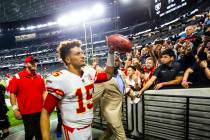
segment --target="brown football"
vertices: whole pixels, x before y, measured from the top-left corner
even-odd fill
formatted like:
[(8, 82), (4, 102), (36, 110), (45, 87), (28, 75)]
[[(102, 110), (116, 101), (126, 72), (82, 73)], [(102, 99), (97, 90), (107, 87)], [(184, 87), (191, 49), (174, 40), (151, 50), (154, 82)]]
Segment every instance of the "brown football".
[(117, 51), (121, 53), (130, 52), (132, 51), (132, 44), (130, 40), (126, 37), (120, 34), (114, 34), (107, 37), (107, 42), (109, 46), (113, 46), (115, 49)]

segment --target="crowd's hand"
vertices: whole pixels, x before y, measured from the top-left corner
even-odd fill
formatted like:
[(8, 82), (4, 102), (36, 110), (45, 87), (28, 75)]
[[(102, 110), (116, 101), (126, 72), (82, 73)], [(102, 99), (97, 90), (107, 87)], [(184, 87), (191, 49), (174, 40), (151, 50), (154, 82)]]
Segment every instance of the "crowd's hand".
[(202, 68), (207, 68), (208, 65), (206, 60), (204, 60), (200, 62), (199, 66)]
[(158, 83), (160, 84), (155, 84), (157, 85), (153, 88), (156, 90), (158, 90), (164, 86), (164, 84), (162, 83)]
[(183, 80), (181, 84), (184, 88), (189, 88), (189, 84), (191, 84), (191, 82), (186, 82), (188, 81)]
[(126, 88), (125, 92), (126, 90), (126, 94), (130, 95), (129, 94), (129, 93), (131, 90), (131, 88), (130, 87)]
[(185, 40), (186, 39), (180, 38), (179, 40), (179, 44), (180, 42), (182, 44)]
[(143, 92), (141, 91), (139, 91), (136, 97), (139, 98), (140, 98)]
[(135, 83), (138, 83), (138, 79), (136, 75), (134, 73), (132, 76), (132, 80), (133, 79)]
[(136, 96), (135, 95), (134, 91), (131, 89), (130, 88), (129, 94), (128, 94), (132, 101), (133, 100), (134, 100)]
[(140, 74), (140, 78), (142, 79), (146, 79), (146, 78), (145, 74), (141, 73)]
[(22, 118), (22, 116), (19, 110), (17, 109), (14, 110), (14, 115), (16, 119), (21, 120)]
[(189, 47), (190, 45), (190, 41), (188, 40), (185, 41), (186, 45), (185, 46)]

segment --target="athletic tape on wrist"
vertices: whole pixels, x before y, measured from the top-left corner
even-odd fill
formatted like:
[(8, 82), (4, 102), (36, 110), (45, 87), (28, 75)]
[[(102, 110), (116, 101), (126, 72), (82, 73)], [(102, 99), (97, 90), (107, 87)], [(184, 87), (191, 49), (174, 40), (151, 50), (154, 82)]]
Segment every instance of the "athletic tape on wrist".
[(107, 66), (111, 66), (112, 68), (114, 65), (114, 54), (112, 54), (108, 53), (107, 62)]

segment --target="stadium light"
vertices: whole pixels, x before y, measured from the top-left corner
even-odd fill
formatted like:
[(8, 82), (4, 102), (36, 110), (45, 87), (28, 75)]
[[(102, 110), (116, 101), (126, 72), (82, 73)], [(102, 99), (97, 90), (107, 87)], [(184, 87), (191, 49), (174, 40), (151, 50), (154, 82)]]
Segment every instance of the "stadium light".
[(70, 13), (70, 14), (65, 15), (60, 17), (59, 19), (58, 17), (57, 23), (62, 26), (74, 25), (82, 22), (88, 20), (90, 16), (90, 12), (85, 9), (81, 9), (83, 10), (80, 10), (80, 12), (75, 11)]
[(30, 30), (32, 30), (36, 28), (35, 26), (29, 26), (25, 29)]
[(105, 9), (104, 5), (100, 4), (102, 3), (98, 3), (94, 5), (92, 9), (92, 14), (97, 14), (95, 15), (100, 16), (104, 14)]
[(92, 14), (89, 10), (85, 9), (81, 9), (83, 10), (79, 10), (81, 11), (77, 14), (79, 14), (80, 21), (85, 21), (89, 19), (92, 15)]
[(42, 28), (48, 26), (45, 24), (40, 24), (36, 26), (38, 28)]
[(49, 22), (48, 21), (47, 26), (51, 26), (56, 25), (56, 22)]
[(69, 14), (69, 18), (71, 21), (71, 25), (77, 24), (77, 23), (81, 22), (81, 18), (79, 13), (75, 11), (76, 12), (73, 12)]
[(126, 4), (131, 3), (131, 0), (119, 0), (123, 3)]
[(68, 26), (71, 22), (71, 18), (68, 17), (70, 16), (65, 15), (60, 17), (59, 17), (57, 21), (58, 24), (62, 26)]
[(26, 28), (22, 27), (19, 29), (22, 31), (26, 30)]
[(83, 23), (92, 18), (94, 18), (100, 16), (104, 14), (105, 9), (104, 5), (100, 4), (102, 3), (98, 3), (96, 4), (92, 7), (91, 7), (88, 9), (84, 8), (79, 10), (79, 8), (77, 11), (73, 11), (68, 14), (65, 15), (58, 18), (57, 23), (62, 26), (74, 25), (79, 23)]

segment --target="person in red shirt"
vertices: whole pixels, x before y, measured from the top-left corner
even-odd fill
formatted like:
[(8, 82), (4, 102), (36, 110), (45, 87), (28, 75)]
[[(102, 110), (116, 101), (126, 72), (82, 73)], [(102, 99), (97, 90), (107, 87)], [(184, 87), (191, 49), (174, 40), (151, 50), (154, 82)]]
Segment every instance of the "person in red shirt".
[(35, 135), (36, 140), (40, 140), (41, 139), (40, 120), (40, 116), (44, 101), (45, 93), (46, 95), (46, 90), (44, 80), (41, 75), (36, 72), (37, 68), (37, 62), (39, 61), (31, 56), (29, 56), (25, 58), (24, 64), (25, 68), (20, 72), (16, 74), (15, 75), (10, 82), (8, 87), (7, 89), (10, 94), (10, 101), (13, 109), (14, 115), (16, 119), (22, 119), (24, 124), (25, 132), (25, 139), (28, 140), (32, 140)]

